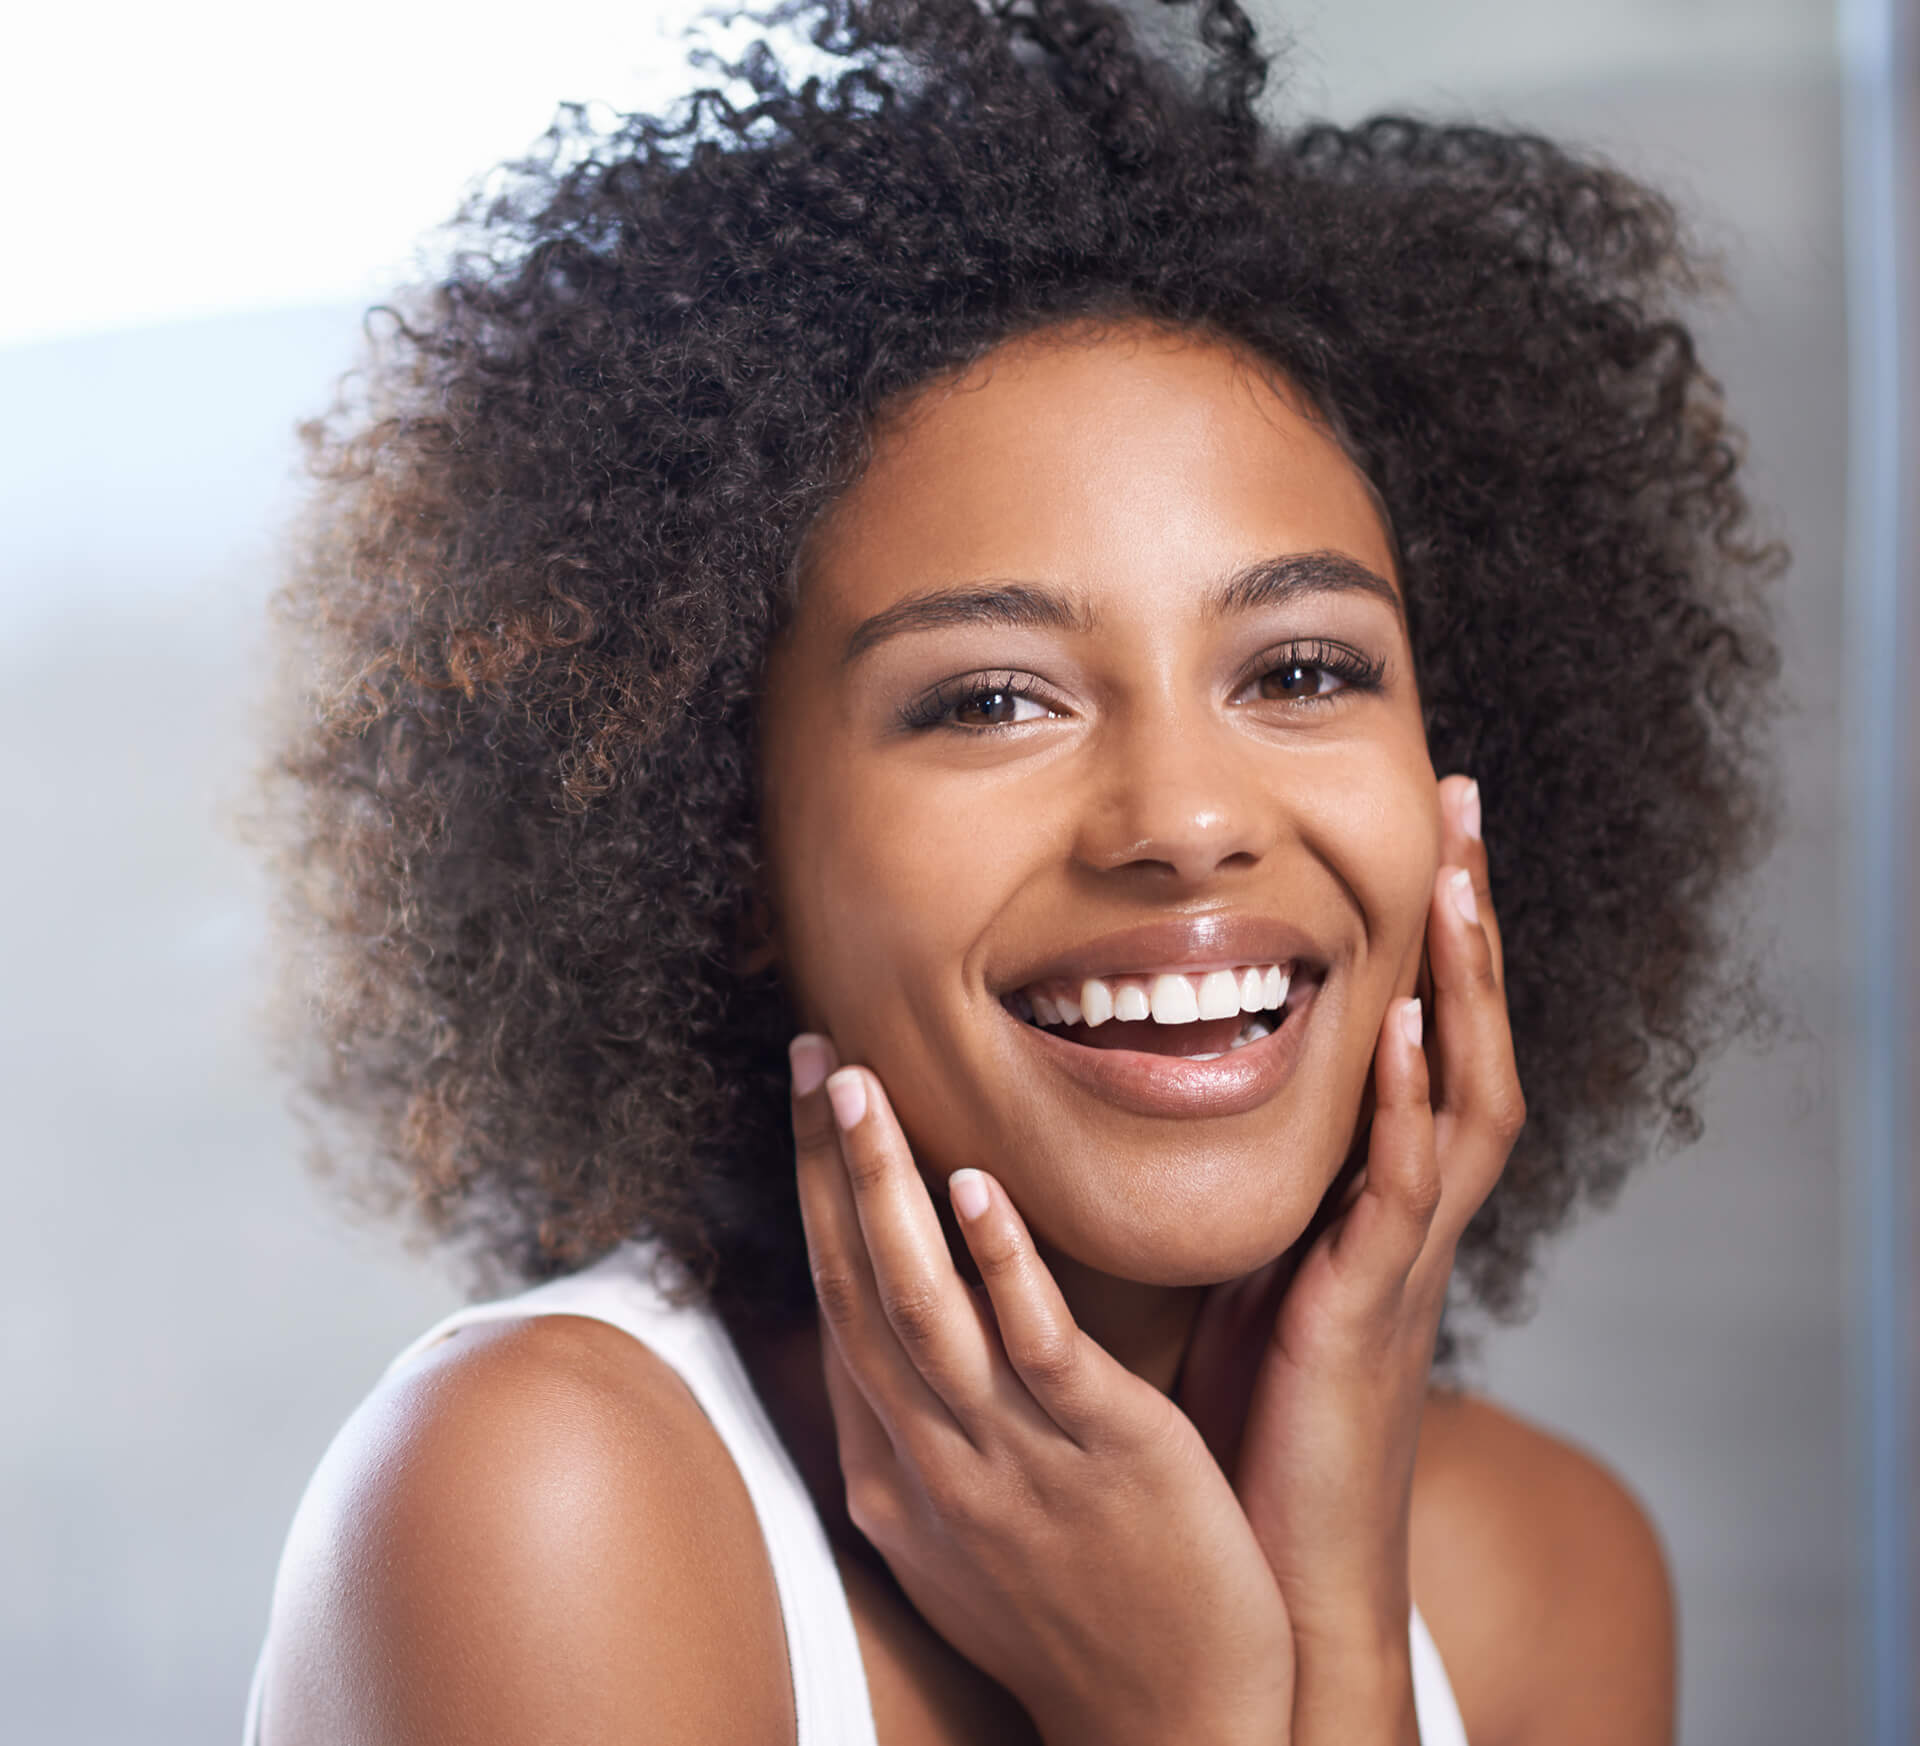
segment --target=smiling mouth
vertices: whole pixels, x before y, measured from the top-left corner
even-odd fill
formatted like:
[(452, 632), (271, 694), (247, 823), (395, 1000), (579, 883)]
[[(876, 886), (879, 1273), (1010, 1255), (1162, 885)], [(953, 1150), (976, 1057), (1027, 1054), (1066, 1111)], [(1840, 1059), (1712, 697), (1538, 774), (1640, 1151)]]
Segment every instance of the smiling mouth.
[(1198, 1061), (1214, 1061), (1271, 1036), (1318, 983), (1318, 974), (1297, 963), (1268, 963), (1199, 972), (1089, 978), (1077, 984), (1051, 981), (1029, 985), (1002, 997), (1012, 1016), (1068, 1043), (1095, 1050), (1125, 1051)]

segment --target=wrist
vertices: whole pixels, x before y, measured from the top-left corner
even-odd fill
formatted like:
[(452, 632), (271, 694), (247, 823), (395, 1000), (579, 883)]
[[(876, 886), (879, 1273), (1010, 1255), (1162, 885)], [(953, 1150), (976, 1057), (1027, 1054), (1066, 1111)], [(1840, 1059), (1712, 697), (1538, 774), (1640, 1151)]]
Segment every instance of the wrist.
[(1358, 1631), (1341, 1642), (1298, 1643), (1290, 1746), (1420, 1746), (1414, 1700), (1409, 1630), (1404, 1615), (1397, 1632)]
[[(1289, 1746), (1291, 1717), (1298, 1712), (1291, 1683), (1282, 1678), (1263, 1691), (1243, 1693), (1238, 1700), (1221, 1703), (1216, 1693), (1209, 1702), (1152, 1703), (1082, 1704), (1045, 1711), (1028, 1705), (1028, 1714), (1045, 1746)], [(1357, 1739), (1344, 1742), (1342, 1746), (1360, 1746)], [(1337, 1735), (1324, 1736), (1331, 1743)]]
[(1337, 1585), (1323, 1584), (1314, 1592), (1300, 1592), (1300, 1585), (1284, 1595), (1297, 1660), (1319, 1662), (1329, 1667), (1360, 1666), (1410, 1659), (1411, 1592), (1403, 1572), (1388, 1570)]

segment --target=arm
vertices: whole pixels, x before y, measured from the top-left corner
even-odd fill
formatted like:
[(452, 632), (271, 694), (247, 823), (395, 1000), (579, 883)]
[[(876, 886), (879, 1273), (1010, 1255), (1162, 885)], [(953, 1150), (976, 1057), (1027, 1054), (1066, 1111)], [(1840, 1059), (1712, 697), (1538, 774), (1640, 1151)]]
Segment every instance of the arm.
[(1473, 1746), (1670, 1746), (1675, 1728), (1675, 1617), (1672, 1590), (1659, 1540), (1644, 1511), (1617, 1478), (1592, 1457), (1470, 1395), (1435, 1394), (1422, 1427), (1412, 1534), (1413, 1587), (1450, 1673)]
[(671, 1369), (621, 1332), (580, 1318), (552, 1317), (466, 1330), (378, 1389), (330, 1448), (297, 1515), (276, 1595), (263, 1731), (265, 1746), (505, 1744), (532, 1740), (787, 1743), (794, 1735), (779, 1603), (749, 1498), (717, 1435)]

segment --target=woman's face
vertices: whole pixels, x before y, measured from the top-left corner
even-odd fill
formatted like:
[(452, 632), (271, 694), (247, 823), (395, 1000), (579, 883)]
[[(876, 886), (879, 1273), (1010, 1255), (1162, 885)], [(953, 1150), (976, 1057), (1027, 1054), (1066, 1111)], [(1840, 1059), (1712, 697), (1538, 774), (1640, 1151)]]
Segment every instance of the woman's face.
[(811, 535), (794, 617), (771, 659), (761, 749), (774, 942), (803, 1022), (878, 1074), (930, 1179), (970, 1164), (994, 1172), (1046, 1247), (1096, 1271), (1146, 1283), (1201, 1284), (1250, 1272), (1298, 1238), (1350, 1151), (1387, 1002), (1414, 989), (1438, 847), (1439, 811), (1388, 537), (1358, 471), (1285, 386), (1221, 342), (1133, 325), (1054, 332), (1005, 344), (959, 381), (923, 392), (882, 427), (869, 470)]

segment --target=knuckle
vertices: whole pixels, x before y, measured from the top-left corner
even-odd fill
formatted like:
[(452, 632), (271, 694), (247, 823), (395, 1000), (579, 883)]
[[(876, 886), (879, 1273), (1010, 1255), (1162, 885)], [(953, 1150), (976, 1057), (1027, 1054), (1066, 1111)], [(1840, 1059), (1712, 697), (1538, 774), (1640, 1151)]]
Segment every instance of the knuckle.
[(803, 1098), (792, 1101), (792, 1128), (797, 1152), (810, 1156), (828, 1150), (833, 1144), (834, 1126), (829, 1112), (823, 1107), (824, 1100), (816, 1097)]
[(895, 1286), (884, 1292), (882, 1306), (888, 1322), (904, 1345), (918, 1348), (932, 1342), (942, 1324), (941, 1307), (937, 1294), (923, 1286)]
[(1423, 1226), (1431, 1223), (1440, 1206), (1444, 1184), (1436, 1166), (1423, 1164), (1406, 1171), (1400, 1186), (1401, 1199), (1416, 1222)]
[(861, 1295), (860, 1282), (852, 1272), (843, 1267), (822, 1265), (813, 1268), (812, 1279), (815, 1294), (823, 1316), (830, 1326), (843, 1329), (850, 1327), (858, 1318)]
[(845, 1165), (847, 1176), (855, 1195), (864, 1196), (880, 1186), (888, 1172), (888, 1162), (883, 1152), (876, 1148), (854, 1142), (846, 1147)]
[(1079, 1355), (1077, 1341), (1056, 1328), (1038, 1331), (1022, 1340), (1017, 1351), (1009, 1354), (1023, 1376), (1049, 1392), (1062, 1392), (1072, 1385), (1079, 1372)]
[(1496, 1133), (1509, 1143), (1517, 1140), (1525, 1124), (1527, 1114), (1525, 1100), (1517, 1081), (1509, 1077), (1496, 1093), (1489, 1112), (1491, 1123)]
[(1024, 1259), (1021, 1244), (1013, 1233), (1003, 1229), (977, 1238), (973, 1256), (975, 1263), (984, 1279), (1004, 1279), (1018, 1272)]
[(849, 1518), (860, 1532), (876, 1546), (893, 1544), (897, 1538), (902, 1516), (899, 1498), (893, 1485), (876, 1475), (865, 1471), (858, 1471), (846, 1476), (845, 1499)]

